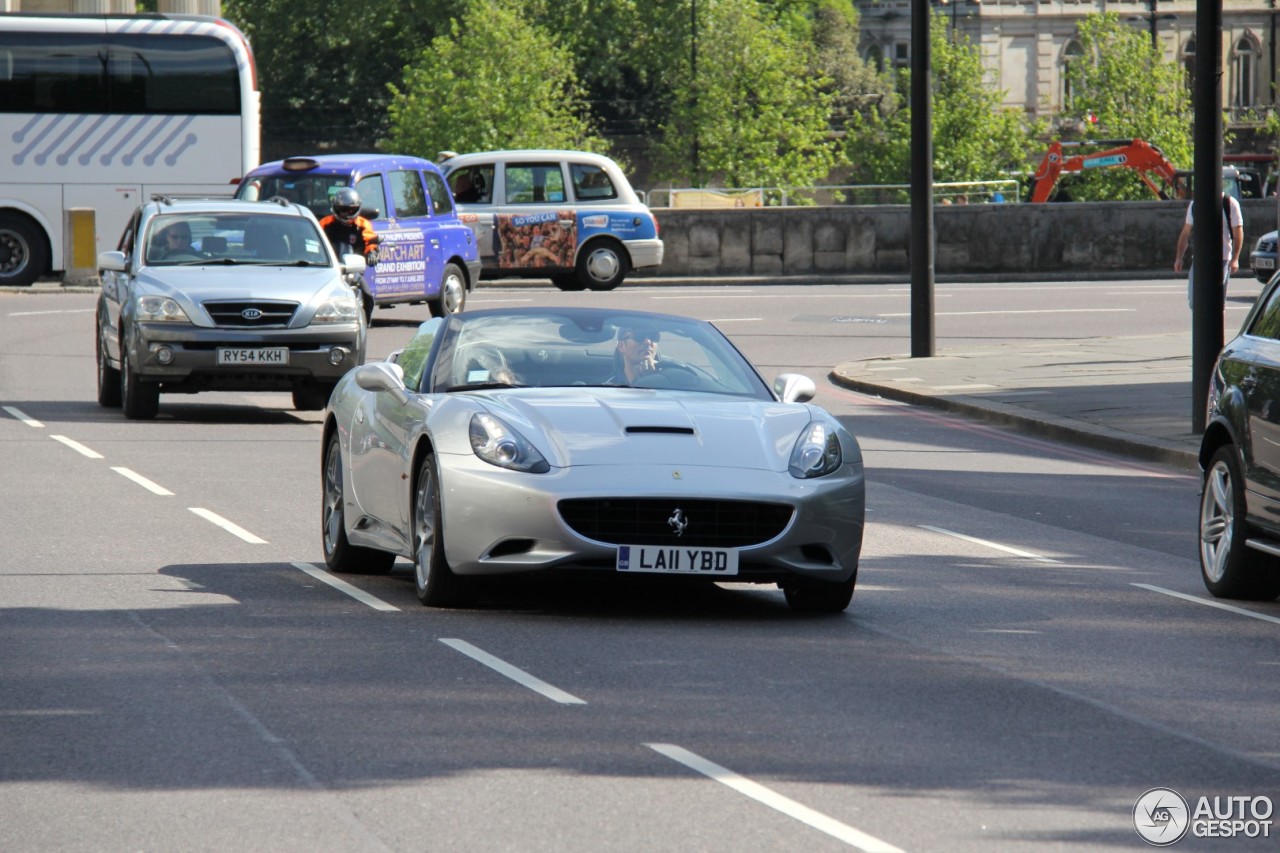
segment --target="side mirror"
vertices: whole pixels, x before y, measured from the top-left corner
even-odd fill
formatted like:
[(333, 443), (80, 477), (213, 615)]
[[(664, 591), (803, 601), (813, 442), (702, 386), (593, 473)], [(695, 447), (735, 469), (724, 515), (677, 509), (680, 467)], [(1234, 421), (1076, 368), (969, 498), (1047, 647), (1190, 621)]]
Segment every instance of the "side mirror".
[(97, 260), (97, 265), (99, 269), (120, 272), (126, 271), (128, 262), (125, 253), (118, 251), (106, 251), (99, 254)]
[(344, 254), (341, 259), (343, 275), (361, 277), (367, 269), (367, 263), (363, 256), (355, 254)]
[(800, 403), (809, 402), (816, 394), (816, 385), (809, 377), (799, 374), (786, 373), (778, 376), (775, 380), (772, 387), (774, 392), (782, 402), (787, 403), (795, 402)]
[(407, 403), (408, 399), (403, 378), (403, 371), (399, 365), (384, 361), (365, 364), (354, 370), (354, 382), (364, 390), (377, 393), (382, 392), (390, 393), (401, 405)]

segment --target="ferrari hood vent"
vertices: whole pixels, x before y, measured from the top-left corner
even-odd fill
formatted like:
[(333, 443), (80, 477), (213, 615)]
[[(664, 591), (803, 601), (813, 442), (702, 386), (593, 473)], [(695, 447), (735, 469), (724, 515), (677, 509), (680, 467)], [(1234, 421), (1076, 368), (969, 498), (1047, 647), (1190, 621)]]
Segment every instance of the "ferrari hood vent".
[(629, 426), (624, 429), (629, 434), (662, 434), (685, 435), (695, 435), (694, 429), (686, 426)]

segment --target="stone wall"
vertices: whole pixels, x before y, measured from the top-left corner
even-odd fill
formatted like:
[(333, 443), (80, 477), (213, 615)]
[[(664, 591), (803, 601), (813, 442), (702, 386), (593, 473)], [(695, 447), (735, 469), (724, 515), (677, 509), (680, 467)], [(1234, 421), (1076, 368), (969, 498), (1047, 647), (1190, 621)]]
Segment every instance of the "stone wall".
[[(934, 211), (936, 275), (1006, 273), (1033, 275), (1171, 270), (1176, 240), (1187, 208), (1181, 202), (1146, 202), (938, 205)], [(906, 205), (726, 209), (720, 210), (655, 209), (665, 246), (664, 264), (650, 274), (672, 276), (734, 275), (909, 274), (910, 207)], [(1248, 200), (1243, 203), (1246, 236), (1241, 266), (1248, 267), (1248, 255), (1258, 237), (1277, 226), (1276, 200)]]

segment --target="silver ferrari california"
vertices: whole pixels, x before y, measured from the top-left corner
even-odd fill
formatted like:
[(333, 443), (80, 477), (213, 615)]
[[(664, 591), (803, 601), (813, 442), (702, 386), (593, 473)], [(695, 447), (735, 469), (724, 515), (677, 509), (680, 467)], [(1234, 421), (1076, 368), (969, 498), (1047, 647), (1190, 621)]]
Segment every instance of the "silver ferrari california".
[(322, 541), (327, 567), (336, 572), (387, 573), (398, 555), (412, 561), (418, 598), (426, 605), (452, 607), (473, 603), (479, 577), (530, 572), (585, 572), (779, 585), (794, 610), (841, 612), (854, 592), (864, 521), (864, 470), (858, 442), (832, 415), (811, 403), (815, 383), (802, 375), (782, 374), (769, 386), (727, 338), (710, 323), (672, 315), (588, 308), (507, 308), (467, 312), (424, 322), (402, 352), (352, 370), (336, 386), (326, 411), (322, 448)]

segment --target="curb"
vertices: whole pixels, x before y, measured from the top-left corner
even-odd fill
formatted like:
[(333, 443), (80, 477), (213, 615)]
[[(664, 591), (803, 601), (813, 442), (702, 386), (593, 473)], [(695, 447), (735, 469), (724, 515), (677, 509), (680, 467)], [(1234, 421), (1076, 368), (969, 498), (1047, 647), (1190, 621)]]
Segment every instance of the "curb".
[(1033, 413), (1020, 407), (962, 396), (941, 397), (859, 380), (833, 370), (829, 375), (830, 380), (843, 388), (908, 404), (924, 406), (965, 415), (999, 425), (1015, 427), (1029, 433), (1086, 447), (1199, 472), (1199, 460), (1196, 452), (1178, 445), (1153, 439), (1139, 439), (1126, 432), (1037, 412)]

